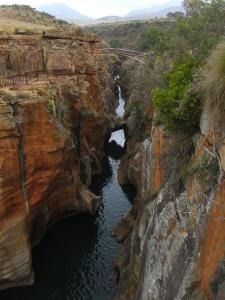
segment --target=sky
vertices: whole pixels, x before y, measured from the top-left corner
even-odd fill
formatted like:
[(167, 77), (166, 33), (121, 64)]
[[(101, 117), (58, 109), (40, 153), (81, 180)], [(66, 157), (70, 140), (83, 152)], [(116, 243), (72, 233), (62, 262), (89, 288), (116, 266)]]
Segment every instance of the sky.
[[(13, 0), (0, 0), (0, 4), (24, 4), (29, 5), (33, 7), (37, 7), (38, 5), (55, 2), (59, 2), (64, 3), (79, 11), (81, 13), (90, 17), (97, 18), (104, 16), (110, 15), (114, 15), (123, 16), (133, 10), (145, 8), (157, 4), (163, 4), (169, 2), (169, 0), (71, 0)], [(179, 0), (176, 1), (179, 2)]]

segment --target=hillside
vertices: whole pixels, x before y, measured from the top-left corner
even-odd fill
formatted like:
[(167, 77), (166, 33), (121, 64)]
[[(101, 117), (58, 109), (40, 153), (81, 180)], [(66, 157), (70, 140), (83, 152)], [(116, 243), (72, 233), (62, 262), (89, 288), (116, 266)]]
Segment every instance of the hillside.
[(5, 5), (0, 5), (0, 32), (2, 33), (6, 32), (7, 33), (12, 33), (16, 31), (14, 30), (20, 31), (24, 31), (39, 32), (56, 27), (61, 26), (66, 26), (68, 23), (62, 20), (57, 19), (53, 16), (44, 12), (38, 12), (37, 10), (26, 5), (11, 5), (13, 6)]
[(130, 49), (140, 49), (140, 44), (142, 41), (142, 37), (149, 28), (155, 24), (158, 24), (164, 28), (170, 27), (174, 23), (173, 19), (166, 18), (168, 19), (153, 20), (139, 21), (132, 21), (113, 23), (102, 24), (86, 26), (84, 29), (89, 32), (95, 33), (108, 43), (112, 47), (120, 47)]

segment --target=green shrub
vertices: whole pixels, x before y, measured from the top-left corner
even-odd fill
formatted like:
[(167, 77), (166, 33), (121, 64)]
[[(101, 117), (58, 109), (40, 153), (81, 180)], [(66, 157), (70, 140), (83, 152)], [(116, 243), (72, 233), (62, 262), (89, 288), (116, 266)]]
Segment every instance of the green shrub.
[(172, 46), (173, 32), (172, 28), (166, 28), (164, 24), (159, 22), (155, 22), (155, 24), (150, 27), (146, 32), (142, 33), (139, 40), (138, 49), (143, 51), (148, 50), (154, 50), (156, 53), (161, 54), (166, 51), (171, 49)]
[(152, 97), (153, 104), (159, 115), (158, 117), (162, 123), (166, 125), (169, 130), (176, 131), (183, 131), (192, 133), (198, 129), (201, 110), (201, 96), (198, 91), (196, 91), (192, 88), (193, 74), (195, 68), (195, 62), (190, 58), (185, 58), (184, 62), (175, 63), (173, 69), (169, 72), (167, 74), (168, 87), (163, 89), (164, 88), (157, 88), (153, 90), (153, 99)]

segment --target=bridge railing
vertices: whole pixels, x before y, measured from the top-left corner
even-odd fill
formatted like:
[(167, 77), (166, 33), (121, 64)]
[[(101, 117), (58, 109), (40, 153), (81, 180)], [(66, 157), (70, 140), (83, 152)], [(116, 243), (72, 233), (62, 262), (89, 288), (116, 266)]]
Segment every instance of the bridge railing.
[(118, 48), (101, 48), (100, 51), (102, 53), (119, 53), (123, 54), (121, 53), (132, 55), (142, 55), (146, 54), (146, 52), (142, 52), (140, 51), (128, 49)]
[(5, 76), (0, 76), (0, 88), (11, 86), (14, 86), (20, 84), (28, 84), (28, 82), (35, 80), (39, 80), (40, 77), (44, 75), (48, 78), (50, 76), (63, 76), (67, 75), (67, 76), (75, 74), (76, 73), (71, 70), (65, 69), (56, 70), (58, 69), (54, 69), (46, 71), (44, 70), (35, 70), (19, 73), (9, 75)]
[(0, 78), (0, 87), (14, 86), (18, 84), (26, 84), (33, 79), (37, 79), (37, 81), (39, 77), (43, 71), (37, 70), (33, 71), (26, 72), (13, 74), (12, 75), (2, 76)]
[(137, 61), (140, 63), (145, 64), (144, 60), (140, 58), (143, 57), (147, 54), (147, 52), (143, 52), (135, 50), (119, 48), (102, 48), (101, 47), (100, 52), (103, 55), (110, 54), (114, 54), (120, 56), (126, 57)]

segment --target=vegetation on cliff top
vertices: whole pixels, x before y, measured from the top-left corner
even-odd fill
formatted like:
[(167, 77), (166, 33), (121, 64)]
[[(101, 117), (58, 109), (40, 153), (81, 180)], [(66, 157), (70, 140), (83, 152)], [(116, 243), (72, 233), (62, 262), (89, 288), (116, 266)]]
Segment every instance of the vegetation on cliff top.
[[(131, 60), (124, 61), (121, 77), (121, 85), (126, 87), (128, 102), (126, 108), (126, 117), (128, 121), (129, 131), (129, 138), (133, 144), (139, 144), (151, 135), (152, 122), (165, 125), (170, 132), (184, 134), (187, 138), (195, 135), (199, 129), (204, 97), (208, 98), (211, 107), (217, 107), (221, 117), (221, 111), (225, 111), (224, 99), (225, 95), (225, 44), (216, 47), (223, 39), (225, 31), (225, 1), (221, 0), (204, 1), (200, 0), (185, 1), (187, 16), (175, 15), (169, 23), (164, 20), (151, 20), (145, 29), (143, 34), (139, 35), (139, 43), (138, 48), (149, 53), (145, 56), (145, 65)], [(119, 37), (119, 41), (123, 41), (123, 37)], [(131, 34), (126, 37), (131, 40)], [(135, 35), (135, 44), (137, 40)]]
[[(165, 56), (165, 52), (169, 52), (173, 60), (172, 69), (165, 73), (166, 85), (153, 90), (152, 97), (154, 106), (158, 112), (159, 117), (162, 123), (166, 124), (168, 129), (175, 130), (179, 130), (192, 133), (198, 128), (201, 110), (201, 101), (202, 97), (201, 90), (198, 86), (198, 81), (201, 81), (201, 67), (205, 64), (210, 53), (215, 46), (222, 38), (225, 31), (224, 23), (225, 17), (225, 2), (222, 0), (212, 0), (211, 2), (199, 0), (185, 1), (187, 16), (179, 16), (175, 27), (166, 29), (155, 27), (150, 28), (146, 34), (149, 47), (160, 57)], [(223, 58), (218, 58), (218, 53), (214, 55), (214, 61), (218, 60), (217, 63), (218, 68), (217, 75), (220, 77), (219, 70), (223, 69)], [(218, 92), (215, 94), (220, 94), (224, 90), (217, 86)], [(218, 77), (218, 85), (221, 85), (221, 81)]]
[[(141, 22), (128, 22), (125, 24), (105, 24), (100, 26), (88, 27), (87, 30), (91, 30), (101, 35), (111, 46), (118, 47), (138, 49), (149, 53), (146, 57), (146, 65), (141, 65), (135, 62), (129, 62), (132, 67), (128, 65), (128, 61), (124, 64), (126, 72), (132, 73), (136, 80), (130, 79), (130, 86), (127, 88), (131, 90), (129, 97), (132, 98), (128, 113), (136, 116), (140, 126), (136, 126), (136, 131), (133, 135), (145, 137), (143, 126), (146, 118), (146, 112), (140, 113), (140, 108), (147, 111), (146, 104), (145, 93), (151, 94), (150, 101), (154, 106), (157, 112), (157, 120), (166, 125), (169, 130), (176, 131), (182, 131), (189, 134), (194, 134), (199, 128), (199, 123), (202, 107), (202, 87), (201, 83), (205, 70), (203, 67), (207, 64), (208, 58), (215, 47), (223, 38), (225, 31), (225, 0), (185, 0), (184, 4), (186, 11), (186, 15), (179, 14), (175, 14), (166, 19), (158, 19)], [(223, 93), (221, 78), (219, 73), (213, 75), (213, 69), (204, 84), (213, 87), (207, 92), (215, 90), (214, 96)], [(213, 59), (215, 63), (218, 56), (218, 50)], [(216, 64), (222, 68), (223, 63), (217, 62)], [(215, 82), (209, 78), (217, 78)]]
[(166, 19), (161, 19), (157, 21), (154, 20), (136, 21), (123, 22), (119, 23), (102, 24), (87, 26), (85, 28), (86, 31), (92, 32), (98, 35), (112, 47), (119, 48), (123, 48), (135, 50), (142, 50), (141, 44), (143, 43), (143, 39), (145, 38), (145, 34), (151, 26), (153, 26), (156, 22), (160, 23), (162, 27), (168, 27), (173, 26), (174, 18), (168, 18)]
[(159, 114), (158, 118), (160, 118), (161, 122), (165, 123), (168, 129), (173, 130), (195, 131), (199, 127), (199, 123), (201, 110), (201, 96), (199, 92), (192, 90), (193, 74), (193, 70), (195, 65), (193, 59), (189, 58), (185, 58), (183, 62), (180, 61), (176, 63), (171, 71), (167, 73), (168, 87), (164, 89), (162, 88), (156, 88), (153, 93), (153, 103)]
[(22, 30), (34, 32), (39, 32), (59, 26), (65, 26), (69, 24), (62, 20), (60, 20), (49, 14), (44, 12), (40, 12), (33, 8), (27, 5), (19, 5), (16, 4), (12, 5), (0, 5), (0, 32), (13, 33), (18, 30)]

